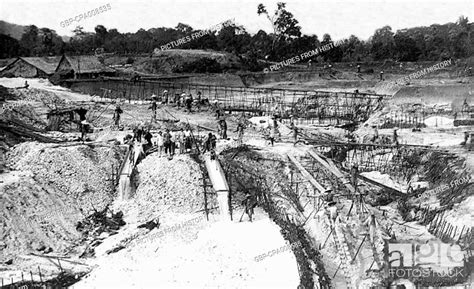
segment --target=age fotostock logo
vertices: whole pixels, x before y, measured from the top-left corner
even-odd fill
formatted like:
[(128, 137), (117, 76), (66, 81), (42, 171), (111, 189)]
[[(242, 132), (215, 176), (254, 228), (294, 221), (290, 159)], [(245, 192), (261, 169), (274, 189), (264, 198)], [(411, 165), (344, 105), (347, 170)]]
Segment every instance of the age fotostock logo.
[(414, 241), (403, 243), (387, 243), (388, 252), (385, 257), (386, 261), (389, 265), (389, 273), (391, 277), (397, 278), (424, 277), (436, 276), (441, 277), (455, 277), (459, 276), (463, 277), (467, 272), (463, 271), (464, 263), (464, 253), (458, 245), (451, 245), (436, 241), (418, 242)]

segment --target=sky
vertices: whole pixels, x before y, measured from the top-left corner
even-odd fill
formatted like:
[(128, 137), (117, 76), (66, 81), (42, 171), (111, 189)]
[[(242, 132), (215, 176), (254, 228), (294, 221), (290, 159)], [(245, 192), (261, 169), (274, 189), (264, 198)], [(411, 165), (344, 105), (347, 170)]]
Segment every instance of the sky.
[[(270, 13), (276, 9), (277, 1), (255, 0), (215, 0), (211, 1), (181, 0), (150, 0), (146, 1), (118, 0), (0, 0), (0, 20), (22, 25), (33, 25), (54, 29), (60, 35), (71, 36), (74, 28), (79, 24), (87, 31), (92, 31), (96, 25), (104, 25), (107, 29), (115, 28), (122, 32), (135, 32), (141, 28), (146, 30), (155, 27), (174, 27), (181, 22), (189, 25), (196, 29), (206, 29), (229, 19), (235, 19), (236, 24), (244, 26), (248, 32), (254, 34), (261, 29), (267, 32), (272, 32), (270, 23), (266, 17), (257, 15), (257, 5), (262, 2)], [(316, 34), (320, 40), (324, 33), (329, 33), (333, 40), (344, 39), (353, 34), (362, 39), (366, 40), (379, 28), (389, 24), (394, 32), (399, 29), (454, 22), (462, 15), (468, 17), (471, 23), (474, 18), (474, 0), (435, 1), (425, 0), (289, 0), (280, 0), (287, 3), (287, 8), (299, 22), (304, 34)], [(109, 3), (109, 10), (66, 26), (64, 21)]]

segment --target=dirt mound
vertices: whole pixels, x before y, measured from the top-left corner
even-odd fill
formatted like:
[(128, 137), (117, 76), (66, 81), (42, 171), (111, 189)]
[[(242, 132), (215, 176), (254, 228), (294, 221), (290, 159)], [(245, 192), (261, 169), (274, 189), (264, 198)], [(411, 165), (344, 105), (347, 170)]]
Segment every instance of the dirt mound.
[(198, 50), (172, 49), (163, 51), (157, 48), (153, 53), (153, 57), (140, 59), (132, 65), (136, 71), (144, 73), (170, 73), (175, 69), (183, 66), (183, 65), (197, 61), (201, 59), (211, 59), (219, 63), (222, 69), (237, 69), (241, 67), (240, 60), (235, 55), (225, 52)]
[(134, 178), (134, 181), (137, 185), (137, 189), (133, 197), (135, 202), (136, 210), (131, 210), (140, 214), (138, 221), (147, 221), (166, 213), (193, 213), (203, 208), (203, 200), (202, 175), (198, 164), (187, 155), (179, 155), (170, 160), (163, 157), (159, 157), (157, 152), (146, 157), (137, 167), (137, 173)]
[(7, 155), (7, 165), (12, 171), (1, 175), (0, 190), (0, 237), (5, 247), (0, 254), (0, 260), (4, 260), (31, 250), (46, 252), (64, 252), (81, 238), (75, 227), (77, 222), (97, 209), (102, 209), (112, 201), (113, 193), (111, 185), (111, 168), (119, 166), (123, 153), (121, 149), (116, 147), (107, 147), (93, 148), (86, 146), (64, 147), (56, 148), (49, 144), (44, 144), (27, 142), (15, 146)]
[(119, 166), (120, 154), (120, 149), (99, 147), (94, 149), (87, 146), (48, 148), (48, 145), (44, 145), (35, 143), (24, 143), (15, 147), (7, 156), (7, 165), (13, 169), (18, 170), (29, 170), (33, 172), (35, 178), (39, 180), (47, 180), (49, 184), (59, 191), (63, 192), (79, 201), (84, 209), (91, 212), (93, 206), (100, 206), (109, 202), (111, 196), (107, 196), (107, 192), (111, 193), (111, 184), (110, 180), (113, 164), (116, 168)]

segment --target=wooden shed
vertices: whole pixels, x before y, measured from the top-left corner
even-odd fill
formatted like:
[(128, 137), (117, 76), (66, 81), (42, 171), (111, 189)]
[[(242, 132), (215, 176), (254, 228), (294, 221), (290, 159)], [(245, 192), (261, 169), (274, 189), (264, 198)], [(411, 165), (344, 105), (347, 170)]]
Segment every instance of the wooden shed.
[(0, 77), (14, 77), (37, 78), (47, 78), (52, 75), (55, 71), (60, 59), (59, 57), (19, 57), (13, 61), (0, 71)]
[(115, 76), (115, 70), (107, 66), (100, 62), (97, 56), (69, 56), (63, 55), (60, 60), (58, 65), (55, 71), (55, 74), (58, 74), (60, 79), (91, 79), (96, 78), (100, 76)]

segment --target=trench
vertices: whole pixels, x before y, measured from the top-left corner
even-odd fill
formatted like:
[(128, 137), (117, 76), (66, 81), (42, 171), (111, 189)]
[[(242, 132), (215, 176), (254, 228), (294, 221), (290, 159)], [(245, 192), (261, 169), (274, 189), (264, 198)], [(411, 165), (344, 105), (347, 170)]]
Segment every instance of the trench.
[[(298, 288), (329, 288), (331, 280), (327, 273), (321, 260), (321, 255), (315, 247), (314, 241), (306, 231), (301, 223), (295, 222), (294, 216), (281, 204), (283, 199), (290, 200), (290, 202), (300, 210), (302, 210), (302, 206), (298, 203), (298, 198), (283, 180), (285, 179), (284, 170), (285, 162), (274, 156), (266, 157), (259, 154), (244, 147), (230, 149), (221, 153), (222, 163), (226, 171), (226, 175), (230, 176), (229, 184), (232, 194), (232, 204), (236, 205), (239, 200), (243, 198), (242, 191), (248, 189), (256, 192), (264, 210), (269, 216), (280, 228), (282, 236), (292, 245), (292, 250), (297, 262), (300, 279), (300, 284)], [(276, 194), (275, 189), (277, 186), (282, 188), (280, 195)]]

